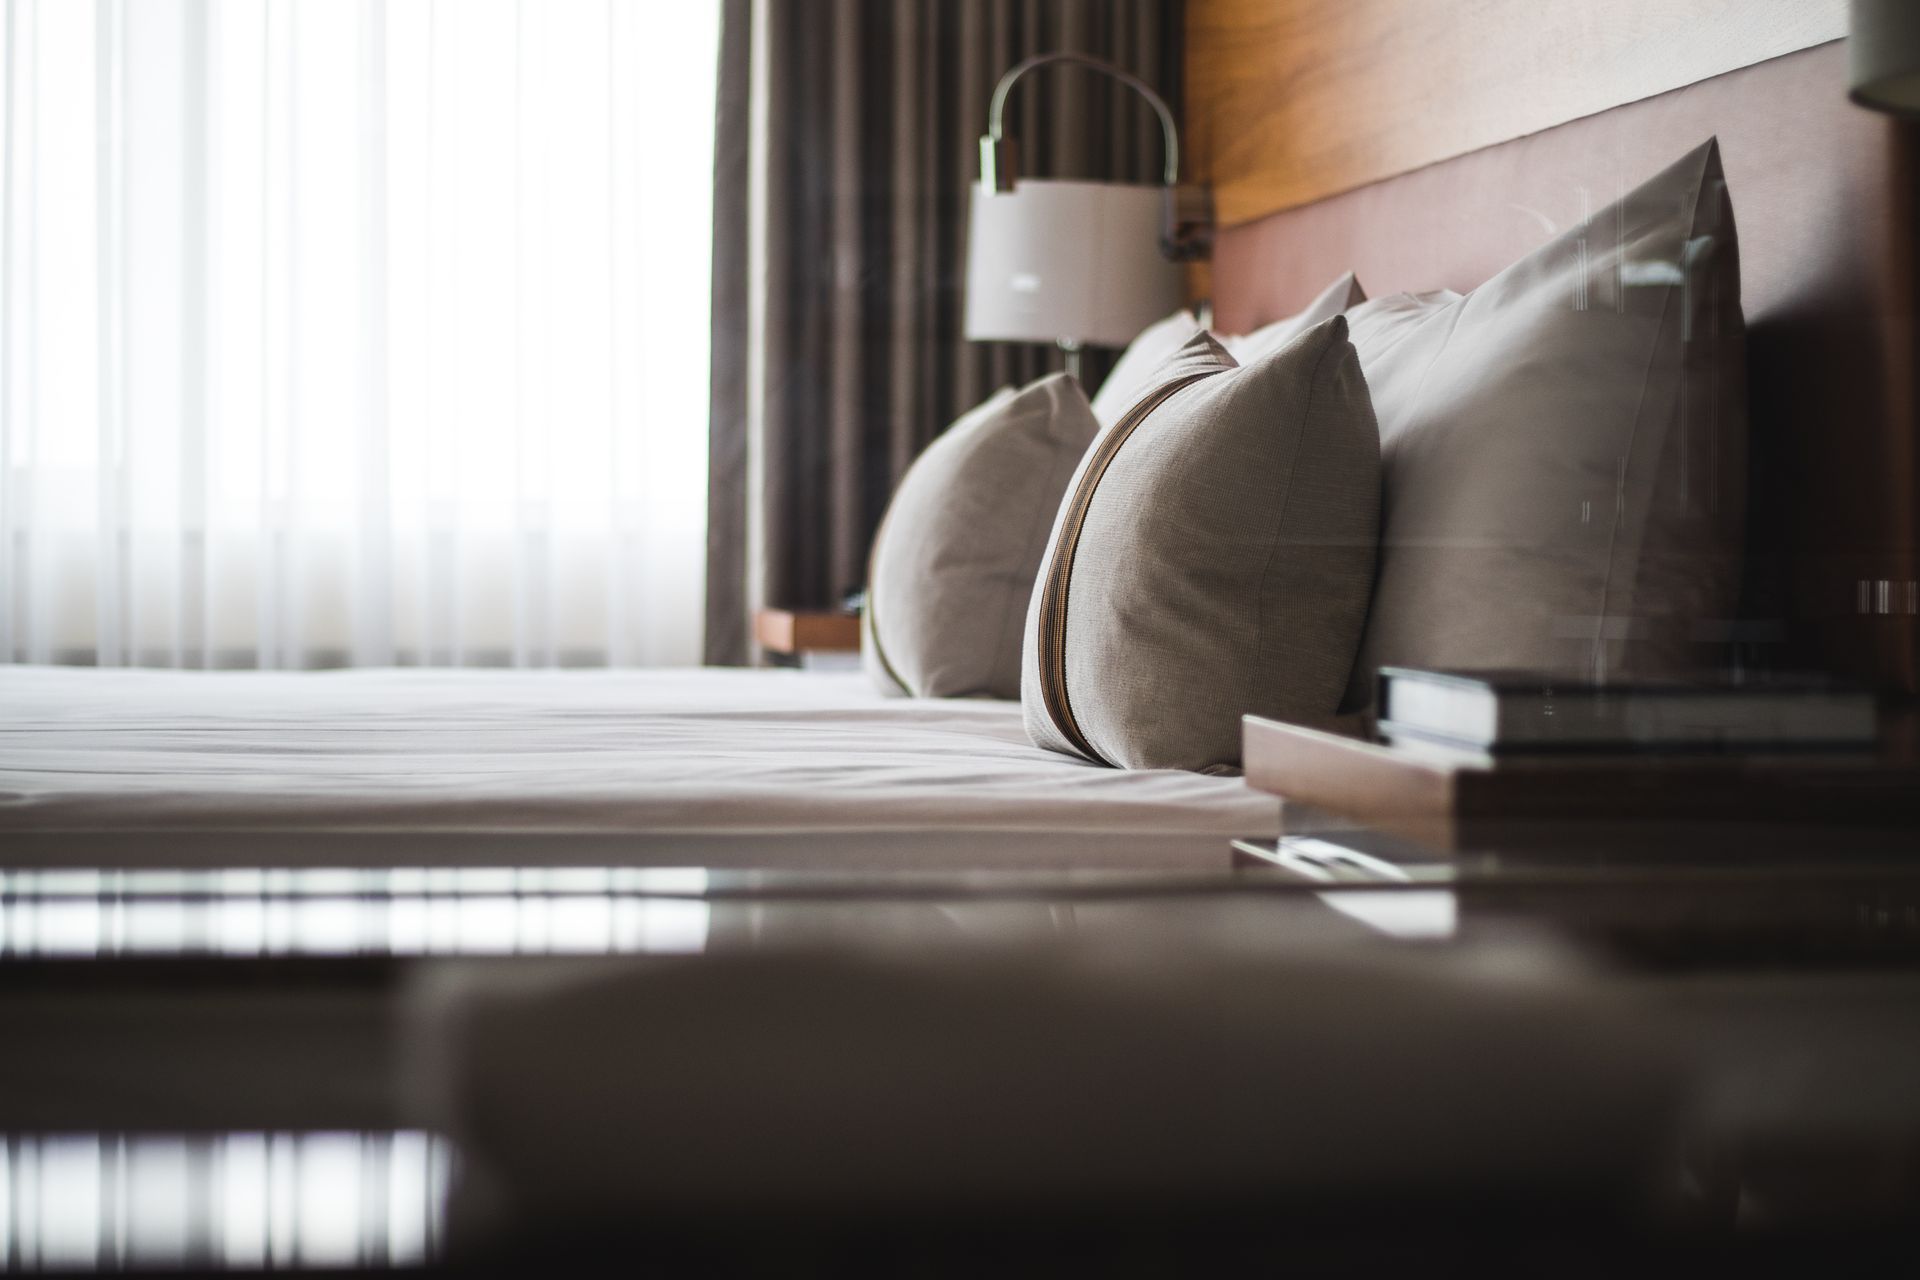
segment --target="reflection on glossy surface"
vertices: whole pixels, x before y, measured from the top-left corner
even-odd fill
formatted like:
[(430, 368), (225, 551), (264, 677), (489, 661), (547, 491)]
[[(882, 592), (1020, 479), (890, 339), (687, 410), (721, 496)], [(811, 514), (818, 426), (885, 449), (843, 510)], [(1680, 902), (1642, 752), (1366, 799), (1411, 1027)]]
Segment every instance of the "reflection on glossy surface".
[[(1382, 933), (1402, 939), (1438, 940), (1453, 937), (1458, 927), (1458, 898), (1446, 889), (1410, 889), (1406, 892), (1390, 895), (1331, 891), (1317, 896), (1327, 906)], [(1276, 866), (1313, 882), (1409, 885), (1433, 879), (1361, 851), (1312, 837), (1287, 836), (1277, 842), (1273, 853)]]
[(0, 956), (236, 955), (689, 953), (705, 948), (710, 922), (709, 906), (697, 897), (707, 876), (698, 868), (549, 868), (453, 869), (398, 868), (389, 870), (65, 871), (0, 871)]
[(15, 1271), (172, 1267), (245, 1268), (416, 1266), (434, 1260), (440, 1253), (452, 1164), (450, 1144), (418, 1131), (385, 1133), (236, 1133), (202, 1136), (88, 1134), (7, 1135), (0, 1149), (0, 1270)]
[(1318, 895), (1319, 900), (1334, 910), (1391, 937), (1409, 940), (1444, 940), (1454, 936), (1458, 927), (1458, 899), (1451, 891), (1437, 890), (1411, 890), (1393, 895), (1333, 891)]
[(1219, 871), (793, 872), (631, 867), (149, 870), (0, 870), (0, 962), (135, 957), (404, 957), (700, 953), (794, 945), (1004, 941), (1089, 934), (1108, 911), (1134, 906), (1140, 927), (1167, 928), (1183, 913), (1244, 921), (1250, 937), (1299, 934), (1335, 923), (1337, 931), (1419, 944), (1462, 941), (1482, 927), (1549, 926), (1636, 964), (1654, 945), (1667, 960), (1766, 962), (1768, 957), (1902, 963), (1920, 959), (1920, 863), (1852, 862), (1813, 857), (1794, 863), (1752, 865), (1719, 859), (1643, 859), (1607, 864), (1579, 857), (1527, 862), (1479, 855), (1417, 860), (1363, 831), (1329, 830), (1233, 842), (1238, 868)]

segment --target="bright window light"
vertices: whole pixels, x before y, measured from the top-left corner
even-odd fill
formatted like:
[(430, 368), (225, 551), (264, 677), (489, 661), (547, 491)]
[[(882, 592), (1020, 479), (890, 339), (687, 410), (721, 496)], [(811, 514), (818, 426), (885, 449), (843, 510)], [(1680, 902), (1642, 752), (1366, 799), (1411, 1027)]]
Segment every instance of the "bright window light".
[(211, 665), (698, 663), (704, 576), (712, 146), (719, 0), (100, 0), (17, 0), (8, 6), (0, 136), (6, 205), (0, 279), (0, 660)]

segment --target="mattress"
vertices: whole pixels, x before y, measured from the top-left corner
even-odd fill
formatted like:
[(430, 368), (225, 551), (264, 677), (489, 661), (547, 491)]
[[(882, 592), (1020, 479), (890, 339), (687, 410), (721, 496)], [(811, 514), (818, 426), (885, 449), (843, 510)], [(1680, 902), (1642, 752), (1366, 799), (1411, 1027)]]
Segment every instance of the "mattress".
[(954, 869), (1227, 866), (1230, 837), (1274, 834), (1279, 804), (1236, 778), (1103, 768), (1032, 747), (1014, 702), (881, 698), (859, 674), (759, 670), (198, 672), (0, 666), (0, 866), (696, 865), (727, 868)]

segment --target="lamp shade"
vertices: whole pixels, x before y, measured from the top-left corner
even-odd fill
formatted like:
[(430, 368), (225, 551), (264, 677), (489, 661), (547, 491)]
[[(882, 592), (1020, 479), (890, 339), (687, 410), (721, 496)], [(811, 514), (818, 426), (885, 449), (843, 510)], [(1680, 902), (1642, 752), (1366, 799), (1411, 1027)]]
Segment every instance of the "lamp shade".
[(1159, 249), (1167, 187), (1046, 179), (1021, 179), (1010, 191), (996, 192), (979, 184), (972, 186), (964, 329), (968, 339), (1057, 342), (1067, 345), (1123, 346), (1147, 326), (1178, 308), (1184, 300), (1183, 270)]
[(1851, 98), (1862, 106), (1908, 116), (1920, 115), (1920, 4), (1913, 0), (1853, 0), (1849, 41)]

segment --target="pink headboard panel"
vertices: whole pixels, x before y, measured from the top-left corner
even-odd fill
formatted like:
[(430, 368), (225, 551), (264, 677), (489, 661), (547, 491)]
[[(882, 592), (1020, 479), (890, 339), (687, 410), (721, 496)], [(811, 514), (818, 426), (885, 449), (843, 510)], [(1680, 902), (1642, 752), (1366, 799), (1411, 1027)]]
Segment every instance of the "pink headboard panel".
[(1855, 108), (1846, 99), (1844, 45), (1834, 41), (1222, 231), (1212, 272), (1216, 326), (1242, 332), (1297, 310), (1342, 271), (1354, 270), (1370, 296), (1443, 287), (1466, 291), (1657, 172), (1710, 135), (1718, 135), (1740, 237), (1749, 355), (1755, 463), (1746, 636), (1759, 660), (1836, 669), (1911, 693), (1920, 672), (1920, 439), (1916, 439), (1914, 128)]

